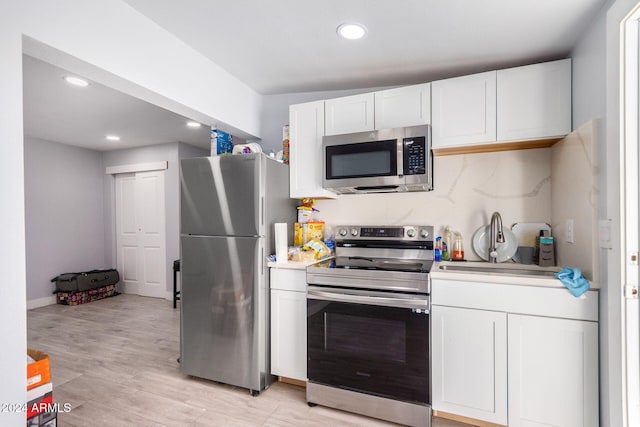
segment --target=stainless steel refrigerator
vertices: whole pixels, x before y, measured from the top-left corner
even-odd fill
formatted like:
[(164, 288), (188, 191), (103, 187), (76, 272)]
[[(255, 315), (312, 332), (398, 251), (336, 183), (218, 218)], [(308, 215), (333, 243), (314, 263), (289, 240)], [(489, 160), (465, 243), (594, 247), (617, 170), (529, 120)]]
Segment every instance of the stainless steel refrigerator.
[(270, 373), (269, 298), (267, 256), (274, 252), (274, 223), (295, 221), (295, 202), (289, 198), (289, 175), (287, 166), (260, 153), (243, 155), (228, 155), (181, 160), (180, 176), (181, 186), (180, 202), (181, 286), (181, 345), (180, 366), (183, 373), (249, 389), (255, 395), (268, 386), (272, 380)]

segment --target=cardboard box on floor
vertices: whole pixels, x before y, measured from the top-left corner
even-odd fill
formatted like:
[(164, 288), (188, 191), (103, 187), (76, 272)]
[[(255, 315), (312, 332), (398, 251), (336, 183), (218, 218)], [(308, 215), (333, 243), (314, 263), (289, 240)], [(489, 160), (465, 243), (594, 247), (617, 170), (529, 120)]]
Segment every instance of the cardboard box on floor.
[(50, 362), (48, 354), (34, 349), (27, 349), (27, 354), (36, 361), (27, 364), (27, 391), (51, 381), (50, 366)]

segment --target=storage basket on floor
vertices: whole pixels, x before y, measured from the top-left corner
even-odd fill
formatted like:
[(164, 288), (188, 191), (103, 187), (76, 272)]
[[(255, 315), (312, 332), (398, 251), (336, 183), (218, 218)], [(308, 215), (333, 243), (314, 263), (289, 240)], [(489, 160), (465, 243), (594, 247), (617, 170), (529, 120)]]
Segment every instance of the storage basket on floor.
[(116, 290), (116, 285), (109, 285), (98, 288), (85, 291), (69, 292), (62, 292), (58, 291), (56, 294), (57, 303), (65, 305), (78, 305), (98, 300), (117, 295), (119, 294)]

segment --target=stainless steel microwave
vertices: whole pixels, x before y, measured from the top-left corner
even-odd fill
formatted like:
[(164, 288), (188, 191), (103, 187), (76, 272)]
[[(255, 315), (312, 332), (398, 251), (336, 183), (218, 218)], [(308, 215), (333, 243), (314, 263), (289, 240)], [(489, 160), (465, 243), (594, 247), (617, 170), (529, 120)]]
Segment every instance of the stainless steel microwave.
[(429, 125), (388, 129), (323, 137), (323, 187), (340, 194), (423, 191), (433, 190), (433, 179), (431, 145), (431, 129)]

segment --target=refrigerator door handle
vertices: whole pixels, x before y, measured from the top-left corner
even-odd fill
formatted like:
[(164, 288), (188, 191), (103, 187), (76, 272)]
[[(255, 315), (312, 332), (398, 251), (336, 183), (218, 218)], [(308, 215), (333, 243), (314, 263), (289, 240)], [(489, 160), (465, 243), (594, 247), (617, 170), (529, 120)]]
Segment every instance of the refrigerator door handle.
[(261, 225), (264, 226), (265, 224), (265, 205), (264, 196), (262, 196), (261, 199)]

